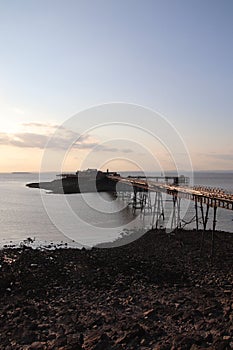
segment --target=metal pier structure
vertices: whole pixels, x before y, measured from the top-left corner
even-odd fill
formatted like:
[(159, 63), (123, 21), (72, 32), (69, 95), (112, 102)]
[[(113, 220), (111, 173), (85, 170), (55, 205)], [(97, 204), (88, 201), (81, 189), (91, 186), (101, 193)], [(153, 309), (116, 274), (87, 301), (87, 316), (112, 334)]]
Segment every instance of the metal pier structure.
[[(199, 225), (201, 222), (202, 230), (202, 237), (201, 248), (202, 250), (204, 239), (204, 234), (206, 230), (209, 217), (210, 207), (213, 212), (212, 231), (212, 238), (211, 255), (213, 255), (214, 247), (214, 234), (216, 229), (217, 215), (217, 208), (222, 208), (228, 210), (233, 210), (233, 194), (217, 188), (213, 188), (202, 186), (196, 186), (192, 187), (188, 186), (188, 178), (183, 176), (157, 177), (125, 177), (110, 175), (107, 177), (109, 178), (117, 183), (117, 196), (127, 199), (132, 206), (134, 211), (138, 209), (144, 213), (149, 212), (152, 216), (152, 228), (158, 228), (165, 215), (164, 210), (164, 202), (163, 193), (171, 196), (172, 205), (171, 222), (171, 231), (181, 227), (182, 222), (181, 217), (181, 200), (186, 199), (194, 202), (195, 210), (195, 215), (194, 219), (196, 223), (196, 230), (200, 229)], [(154, 192), (153, 201), (152, 199), (150, 193)]]

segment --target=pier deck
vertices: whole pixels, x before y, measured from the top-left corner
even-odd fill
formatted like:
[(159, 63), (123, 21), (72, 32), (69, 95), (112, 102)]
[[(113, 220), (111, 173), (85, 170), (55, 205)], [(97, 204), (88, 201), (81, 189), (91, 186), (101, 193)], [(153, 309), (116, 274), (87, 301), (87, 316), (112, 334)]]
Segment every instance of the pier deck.
[(113, 180), (129, 186), (136, 190), (140, 190), (166, 193), (170, 195), (174, 196), (178, 198), (183, 198), (195, 201), (209, 205), (211, 207), (218, 207), (226, 209), (233, 210), (233, 194), (227, 193), (223, 190), (216, 188), (211, 188), (203, 186), (198, 186), (190, 187), (186, 185), (177, 185), (173, 184), (165, 183), (158, 181), (150, 180), (150, 178), (146, 179), (142, 179), (141, 177), (128, 177), (114, 176), (110, 175), (109, 178)]

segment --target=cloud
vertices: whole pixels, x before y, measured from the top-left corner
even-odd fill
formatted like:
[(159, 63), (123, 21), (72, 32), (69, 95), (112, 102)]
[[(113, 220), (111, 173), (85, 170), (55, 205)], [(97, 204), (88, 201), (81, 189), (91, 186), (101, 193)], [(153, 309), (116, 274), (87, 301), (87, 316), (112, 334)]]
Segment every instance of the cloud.
[(8, 134), (4, 133), (0, 133), (0, 145), (5, 145), (9, 144), (9, 138)]
[(12, 134), (6, 133), (0, 133), (0, 145), (6, 145), (13, 146), (21, 148), (33, 148), (44, 149), (45, 147), (60, 150), (58, 149), (67, 150), (70, 148), (72, 148), (84, 150), (93, 149), (94, 152), (110, 152), (114, 153), (118, 152), (125, 153), (129, 153), (133, 150), (126, 148), (122, 149), (99, 144), (98, 140), (87, 134), (85, 135), (81, 135), (71, 130), (64, 128), (66, 127), (56, 125), (39, 123), (24, 123), (23, 127), (35, 131), (24, 132), (20, 132)]
[[(60, 127), (58, 126), (60, 125), (55, 125), (47, 123), (29, 122), (31, 123), (22, 123), (22, 126), (27, 127), (40, 127), (38, 128), (42, 127), (42, 128), (46, 127), (54, 129), (56, 128), (56, 129)], [(60, 128), (63, 128), (62, 125)]]
[(126, 153), (132, 153), (133, 151), (132, 150), (128, 148), (125, 148), (121, 150), (121, 152)]
[(99, 152), (104, 152), (102, 151), (106, 152), (110, 152), (114, 153), (118, 152), (125, 153), (129, 153), (134, 152), (130, 149), (126, 148), (122, 148), (110, 147), (103, 144), (99, 144), (97, 143), (94, 147), (94, 143), (93, 146), (94, 150), (92, 151)]
[(224, 154), (220, 153), (213, 153), (215, 154), (210, 154), (207, 156), (217, 159), (222, 160), (233, 161), (233, 153)]
[(35, 148), (44, 149), (45, 147), (57, 149), (68, 149), (76, 139), (76, 147), (81, 148), (89, 148), (95, 146), (97, 143), (93, 145), (93, 143), (90, 139), (89, 135), (81, 135), (77, 133), (62, 126), (47, 124), (37, 123), (26, 123), (22, 125), (25, 131), (24, 132), (10, 133), (0, 133), (0, 145), (6, 145), (18, 147), (23, 148)]
[[(0, 145), (9, 145), (18, 147), (23, 148), (35, 148), (44, 149), (45, 147), (57, 149), (69, 149), (72, 145), (74, 139), (74, 134), (67, 131), (63, 134), (57, 134), (51, 138), (51, 135), (47, 135), (43, 134), (27, 132), (22, 133), (8, 134), (0, 133)], [(85, 149), (94, 147), (97, 144), (88, 143), (88, 136), (81, 136), (75, 135), (79, 139), (74, 145), (74, 147)]]
[(11, 135), (11, 137), (9, 139), (10, 144), (14, 146), (20, 147), (31, 148), (44, 148), (45, 145), (47, 141), (47, 137), (48, 136), (39, 134), (31, 133), (18, 133)]

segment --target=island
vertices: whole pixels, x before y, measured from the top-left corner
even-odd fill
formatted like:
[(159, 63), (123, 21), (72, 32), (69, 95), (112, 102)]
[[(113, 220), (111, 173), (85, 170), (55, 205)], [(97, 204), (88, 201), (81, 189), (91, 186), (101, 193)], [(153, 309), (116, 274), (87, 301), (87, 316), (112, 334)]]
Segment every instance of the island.
[(44, 189), (50, 191), (54, 193), (61, 193), (65, 194), (74, 193), (100, 192), (116, 192), (116, 180), (111, 180), (111, 175), (117, 176), (121, 176), (115, 172), (109, 172), (107, 169), (106, 173), (96, 169), (86, 169), (88, 170), (78, 171), (75, 173), (62, 173), (57, 176), (58, 178), (48, 182), (29, 183), (25, 185), (28, 187)]

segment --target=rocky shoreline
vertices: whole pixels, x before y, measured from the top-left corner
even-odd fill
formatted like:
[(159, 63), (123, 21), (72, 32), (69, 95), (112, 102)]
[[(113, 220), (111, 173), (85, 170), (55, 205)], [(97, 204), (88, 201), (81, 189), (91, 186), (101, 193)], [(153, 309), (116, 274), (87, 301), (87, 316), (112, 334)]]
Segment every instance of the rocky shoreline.
[(102, 350), (144, 349), (165, 350), (190, 350), (207, 349), (224, 350), (233, 349), (233, 234), (220, 232), (216, 232), (214, 256), (210, 257), (211, 232), (206, 232), (203, 250), (200, 256), (201, 232), (191, 231), (179, 231), (174, 235), (169, 235), (162, 231), (150, 231), (136, 241), (124, 246), (109, 249), (95, 248), (89, 250), (81, 249), (34, 250), (26, 246), (19, 249), (4, 249), (0, 251), (0, 349), (9, 350), (27, 349)]

